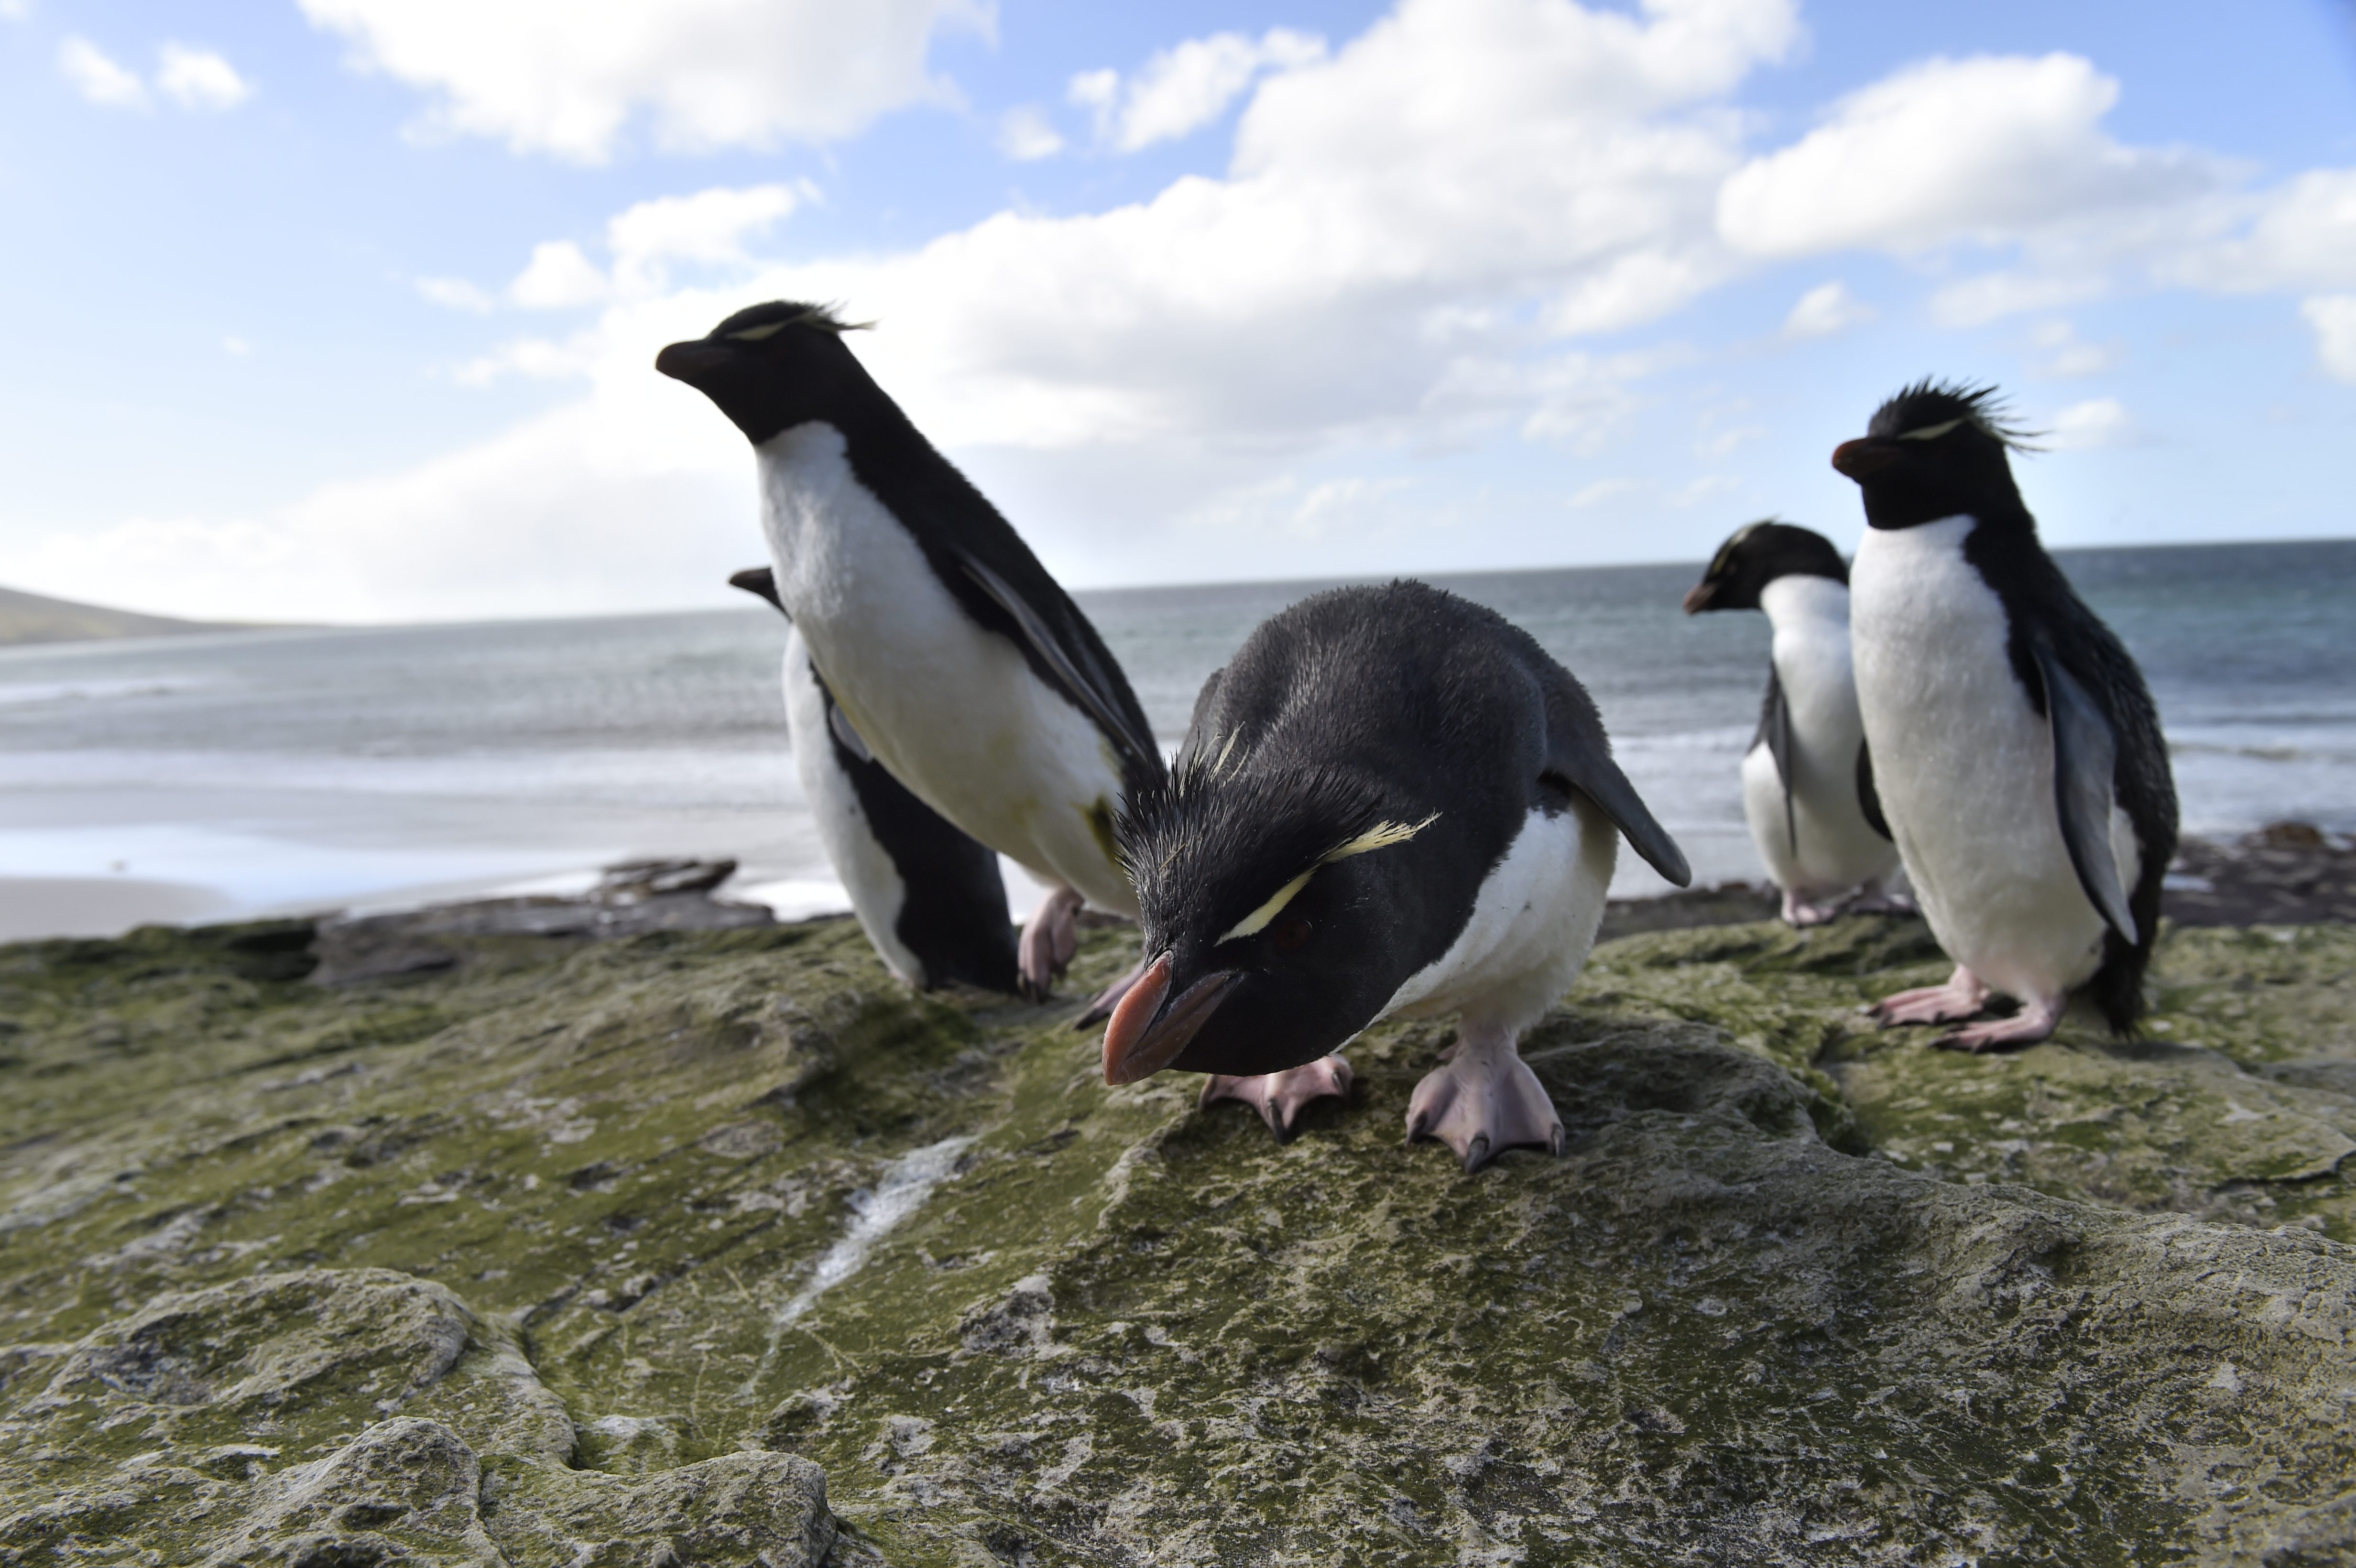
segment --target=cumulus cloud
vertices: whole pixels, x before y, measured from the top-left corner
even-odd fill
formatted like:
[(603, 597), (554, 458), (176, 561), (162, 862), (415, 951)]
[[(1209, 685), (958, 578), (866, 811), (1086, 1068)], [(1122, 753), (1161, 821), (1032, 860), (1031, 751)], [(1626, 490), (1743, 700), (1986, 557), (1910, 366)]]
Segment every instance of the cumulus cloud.
[(1184, 137), (1217, 120), (1262, 72), (1297, 68), (1323, 59), (1326, 46), (1321, 37), (1284, 28), (1273, 28), (1256, 40), (1239, 33), (1225, 32), (1188, 41), (1154, 55), (1127, 81), (1109, 68), (1078, 74), (1069, 83), (1069, 100), (1094, 112), (1098, 140), (1122, 152), (1133, 152), (1159, 142)]
[(2040, 444), (2058, 451), (2099, 449), (2140, 444), (2146, 439), (2143, 431), (2124, 405), (2115, 398), (2102, 398), (2076, 403), (2062, 410), (2054, 418), (2051, 429), (2040, 438)]
[(146, 89), (140, 78), (83, 37), (70, 36), (61, 40), (56, 59), (59, 71), (86, 101), (107, 108), (145, 108), (148, 101)]
[(645, 116), (659, 146), (688, 152), (834, 140), (854, 134), (884, 112), (913, 103), (950, 101), (954, 90), (926, 69), (931, 42), (944, 28), (990, 33), (995, 7), (983, 0), (616, 0), (595, 6), (550, 0), (301, 0), (310, 20), (351, 40), (354, 62), (435, 95), (428, 124), (443, 132), (494, 137), (519, 153), (542, 153), (588, 164), (607, 160), (635, 117)]
[(2064, 319), (2042, 323), (2031, 333), (2031, 342), (2044, 356), (2032, 366), (2036, 374), (2053, 379), (2078, 379), (2099, 374), (2113, 368), (2118, 360), (2117, 351), (2107, 346), (2091, 343), (2078, 337), (2072, 324)]
[(2005, 244), (2043, 229), (2114, 223), (2123, 213), (2173, 209), (2222, 186), (2227, 171), (2216, 161), (2178, 150), (2125, 147), (2099, 124), (2119, 97), (2119, 84), (2080, 57), (2057, 52), (2035, 59), (2013, 57), (1935, 59), (1903, 70), (1841, 101), (1826, 123), (1794, 145), (1751, 162), (1726, 183), (1718, 205), (1719, 229), (1731, 245), (1751, 254), (1783, 258), (1854, 248), (1916, 254), (1956, 241)]
[(163, 45), (155, 83), (164, 95), (184, 109), (220, 112), (236, 107), (252, 95), (252, 87), (220, 53), (173, 42)]
[(669, 262), (680, 261), (711, 264), (744, 261), (746, 241), (794, 210), (801, 198), (795, 189), (780, 184), (742, 188), (715, 187), (687, 196), (657, 198), (632, 206), (608, 221), (604, 243), (613, 257), (611, 273), (596, 265), (574, 240), (548, 241), (536, 246), (529, 263), (509, 286), (509, 298), (529, 309), (572, 309), (597, 304), (612, 297), (637, 298), (668, 286)]
[(1872, 306), (1855, 298), (1844, 282), (1834, 280), (1808, 291), (1794, 304), (1782, 327), (1785, 336), (1796, 339), (1830, 336), (1875, 320), (1879, 313)]
[(2339, 294), (2312, 297), (2302, 304), (2302, 313), (2316, 333), (2319, 360), (2326, 371), (2339, 380), (2356, 385), (2356, 294)]

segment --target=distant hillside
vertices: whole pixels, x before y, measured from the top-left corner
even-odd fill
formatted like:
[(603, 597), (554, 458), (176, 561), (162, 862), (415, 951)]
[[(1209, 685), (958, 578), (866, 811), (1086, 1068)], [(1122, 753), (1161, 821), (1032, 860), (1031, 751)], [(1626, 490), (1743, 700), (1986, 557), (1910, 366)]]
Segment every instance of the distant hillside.
[(184, 621), (70, 602), (0, 588), (0, 645), (187, 634), (228, 629), (228, 624)]

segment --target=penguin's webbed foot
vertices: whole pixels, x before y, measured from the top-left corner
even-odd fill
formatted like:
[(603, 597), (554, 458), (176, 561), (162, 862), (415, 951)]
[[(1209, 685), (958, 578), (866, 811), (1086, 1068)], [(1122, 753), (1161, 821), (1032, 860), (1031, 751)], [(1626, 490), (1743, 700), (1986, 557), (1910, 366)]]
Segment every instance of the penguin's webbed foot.
[(1098, 995), (1074, 1024), (1075, 1030), (1087, 1030), (1108, 1019), (1119, 1002), (1142, 977), (1148, 966), (1147, 961), (1141, 957), (1135, 965)]
[(1259, 1114), (1281, 1144), (1291, 1140), (1300, 1111), (1320, 1098), (1346, 1098), (1355, 1074), (1350, 1063), (1339, 1054), (1331, 1054), (1309, 1063), (1270, 1074), (1244, 1076), (1215, 1074), (1208, 1076), (1197, 1104), (1200, 1108), (1226, 1099), (1246, 1104)]
[(1023, 927), (1018, 946), (1018, 984), (1023, 996), (1033, 1002), (1045, 1000), (1051, 994), (1055, 981), (1062, 976), (1077, 949), (1077, 913), (1084, 901), (1082, 894), (1069, 886), (1058, 886), (1050, 891)]
[(1903, 1025), (1955, 1022), (1972, 1019), (1984, 1010), (1989, 988), (1965, 966), (1958, 965), (1947, 984), (1900, 992), (1880, 1000), (1865, 1010), (1883, 1028)]
[(1782, 918), (1787, 923), (1798, 929), (1805, 929), (1829, 923), (1844, 911), (1837, 902), (1818, 902), (1797, 895), (1786, 890), (1783, 898)]
[(1888, 891), (1879, 880), (1865, 884), (1858, 895), (1844, 907), (1844, 913), (1912, 916), (1921, 912), (1916, 901), (1907, 894)]
[(2008, 1018), (1993, 1019), (1954, 1031), (1931, 1042), (1934, 1048), (1977, 1053), (1997, 1053), (2022, 1049), (2048, 1040), (2056, 1029), (2068, 1002), (2065, 996), (2026, 1001), (2019, 1012)]
[(1508, 1147), (1539, 1147), (1558, 1157), (1567, 1147), (1567, 1134), (1546, 1090), (1518, 1053), (1515, 1035), (1509, 1030), (1463, 1030), (1441, 1066), (1426, 1075), (1412, 1092), (1406, 1129), (1410, 1144), (1428, 1137), (1443, 1142), (1457, 1155), (1466, 1174), (1476, 1172)]

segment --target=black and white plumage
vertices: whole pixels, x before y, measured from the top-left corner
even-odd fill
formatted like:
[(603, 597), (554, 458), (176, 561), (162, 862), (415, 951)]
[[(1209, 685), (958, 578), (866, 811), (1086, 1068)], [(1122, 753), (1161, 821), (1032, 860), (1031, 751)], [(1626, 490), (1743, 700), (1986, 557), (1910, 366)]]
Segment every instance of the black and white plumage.
[(1883, 891), (1882, 882), (1899, 870), (1899, 853), (1879, 813), (1852, 677), (1847, 564), (1828, 539), (1808, 528), (1770, 519), (1750, 524), (1729, 538), (1683, 603), (1687, 613), (1752, 609), (1764, 611), (1773, 630), (1769, 675), (1757, 733), (1741, 763), (1745, 814), (1754, 843), (1783, 895), (1783, 917), (1796, 927), (1820, 924), (1846, 908), (1871, 913), (1912, 908)]
[[(798, 632), (789, 630), (783, 659), (785, 705), (796, 770), (828, 859), (851, 898), (855, 916), (888, 968), (920, 990), (957, 982), (1006, 993), (1018, 989), (1016, 942), (997, 855), (939, 816), (900, 784), (875, 759), (820, 678)], [(730, 583), (780, 607), (770, 568), (756, 568), (734, 574)]]
[(1472, 1169), (1515, 1144), (1561, 1148), (1562, 1128), (1542, 1087), (1516, 1054), (1517, 1037), (1575, 981), (1598, 930), (1622, 833), (1673, 883), (1690, 880), (1685, 859), (1612, 761), (1601, 721), (1582, 687), (1528, 635), (1491, 611), (1419, 582), (1318, 593), (1265, 622), (1202, 690), (1170, 784), (1137, 795), (1120, 830), (1140, 899), (1149, 968), (1115, 1013), (1104, 1040), (1107, 1081), (1130, 1083), (1169, 1066), (1215, 1074), (1205, 1098), (1227, 1094), (1257, 1104), (1282, 1136), (1299, 1103), (1347, 1083), (1328, 1054), (1383, 1017), (1459, 1015), (1456, 1050), (1414, 1093), (1408, 1133), (1445, 1140)]
[(1876, 1009), (1884, 1022), (1954, 1022), (1980, 1013), (1991, 990), (2020, 1000), (2019, 1015), (1957, 1030), (1942, 1042), (1976, 1051), (2025, 1045), (2051, 1035), (2072, 992), (2083, 987), (2115, 1032), (2129, 1034), (2143, 1008), (2142, 984), (2158, 924), (2162, 880), (2177, 842), (2177, 802), (2158, 712), (2138, 668), (2118, 638), (2083, 604), (2044, 549), (2010, 473), (2007, 448), (2018, 443), (1988, 389), (1922, 382), (1889, 400), (1872, 418), (1868, 435), (1837, 449), (1833, 465), (1862, 486), (1869, 529), (1850, 570), (1856, 680), (1881, 803), (1923, 912), (1957, 968), (1948, 985), (1889, 997)]
[(1163, 763), (1129, 682), (1092, 626), (990, 502), (923, 436), (845, 347), (846, 325), (822, 307), (780, 301), (732, 315), (703, 339), (669, 345), (656, 368), (704, 391), (754, 443), (776, 592), (830, 690), (885, 769), (931, 808), (983, 844), (1007, 855), (1055, 890), (1023, 933), (1020, 959), (1025, 987), (1041, 996), (1071, 953), (1080, 900), (1134, 915), (1134, 896), (1119, 867), (1112, 824), (1123, 799), (1163, 780)]

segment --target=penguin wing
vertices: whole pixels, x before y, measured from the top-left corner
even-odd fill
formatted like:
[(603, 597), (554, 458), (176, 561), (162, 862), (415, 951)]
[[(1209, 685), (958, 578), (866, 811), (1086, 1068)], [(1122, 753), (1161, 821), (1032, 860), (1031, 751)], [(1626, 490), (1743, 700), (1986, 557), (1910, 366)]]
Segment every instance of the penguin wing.
[(1796, 857), (1798, 852), (1794, 790), (1794, 737), (1789, 706), (1782, 688), (1779, 675), (1771, 660), (1770, 677), (1763, 699), (1761, 718), (1751, 746), (1766, 743), (1776, 768), (1783, 791), (1788, 838), (1792, 853)]
[(1547, 752), (1542, 769), (1593, 800), (1644, 859), (1671, 883), (1680, 888), (1691, 885), (1691, 871), (1683, 851), (1652, 815), (1609, 752), (1609, 744), (1591, 701), (1569, 673), (1555, 666), (1549, 685), (1570, 689), (1552, 691), (1547, 706)]
[(2088, 898), (2107, 923), (2131, 945), (2137, 941), (2137, 929), (2120, 880), (2110, 835), (2118, 744), (2109, 716), (2065, 667), (2049, 641), (2034, 638), (2031, 647), (2045, 690), (2047, 713), (2054, 746), (2054, 784), (2061, 830), (2073, 867)]
[[(1044, 616), (1012, 588), (999, 573), (969, 553), (958, 551), (958, 561), (969, 577), (1013, 620), (1026, 642), (1070, 697), (1130, 758), (1153, 775), (1160, 774), (1162, 765), (1158, 751), (1131, 724), (1116, 695), (1083, 672), (1082, 664), (1055, 635)], [(1085, 661), (1093, 669), (1094, 659)]]
[(1894, 841), (1879, 797), (1869, 743), (1860, 740), (1856, 765), (1856, 786), (1860, 812), (1869, 827), (1887, 841)]

